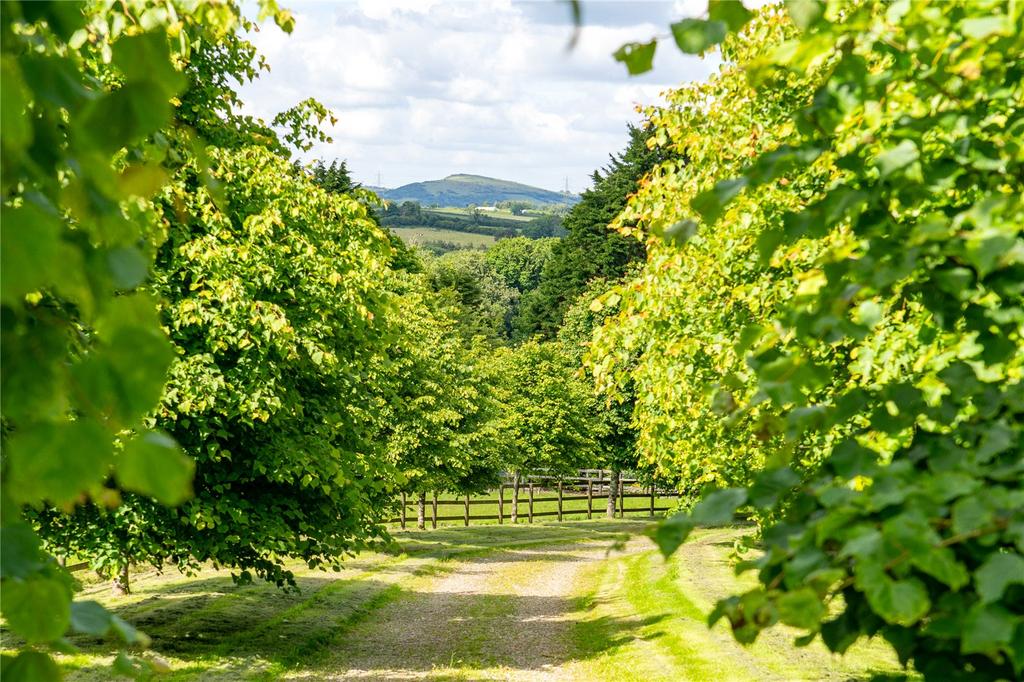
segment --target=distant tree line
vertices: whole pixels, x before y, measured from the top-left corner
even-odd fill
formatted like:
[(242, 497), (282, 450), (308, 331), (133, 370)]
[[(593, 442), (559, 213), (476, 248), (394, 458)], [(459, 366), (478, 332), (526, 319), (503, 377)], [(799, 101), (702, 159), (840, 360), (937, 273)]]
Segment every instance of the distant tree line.
[(560, 236), (564, 234), (559, 216), (551, 214), (539, 216), (529, 221), (515, 220), (490, 216), (477, 210), (465, 215), (450, 214), (423, 208), (418, 202), (406, 201), (401, 203), (391, 202), (377, 210), (378, 218), (383, 225), (390, 227), (429, 227), (469, 233), (489, 235), (498, 238), (509, 238), (522, 235), (534, 239), (545, 237)]

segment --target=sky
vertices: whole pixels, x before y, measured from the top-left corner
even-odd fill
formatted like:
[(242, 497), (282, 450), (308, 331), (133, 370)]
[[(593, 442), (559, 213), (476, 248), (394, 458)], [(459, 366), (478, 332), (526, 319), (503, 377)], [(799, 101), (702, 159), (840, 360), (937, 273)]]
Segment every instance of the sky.
[(275, 114), (311, 96), (325, 104), (339, 120), (328, 132), (334, 141), (318, 145), (303, 158), (344, 159), (358, 182), (391, 187), (463, 172), (516, 181), (549, 189), (578, 192), (589, 185), (591, 173), (626, 145), (627, 123), (641, 120), (635, 105), (656, 103), (662, 91), (686, 81), (704, 79), (718, 67), (717, 62), (681, 54), (670, 38), (659, 43), (652, 72), (633, 78), (610, 55), (623, 43), (667, 34), (670, 22), (699, 14), (706, 5), (702, 0), (678, 0), (674, 2), (622, 2), (583, 0), (583, 29), (573, 51), (566, 50), (573, 28), (568, 4), (554, 0), (522, 2), (511, 0), (353, 0), (346, 2), (282, 2), (297, 18), (294, 32), (288, 36), (268, 21), (249, 37), (268, 61), (271, 70), (240, 89), (246, 111), (269, 121)]

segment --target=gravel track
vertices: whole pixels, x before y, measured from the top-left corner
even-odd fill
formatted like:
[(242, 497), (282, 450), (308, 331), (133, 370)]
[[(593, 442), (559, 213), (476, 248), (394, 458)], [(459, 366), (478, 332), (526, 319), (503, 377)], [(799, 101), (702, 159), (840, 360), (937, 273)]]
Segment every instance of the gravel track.
[[(321, 662), (319, 679), (361, 679), (384, 680), (447, 679), (556, 680), (573, 678), (571, 630), (580, 610), (578, 598), (573, 597), (580, 576), (608, 556), (609, 541), (544, 546), (540, 548), (496, 550), (480, 556), (442, 562), (436, 575), (413, 576), (403, 587), (403, 595), (376, 611), (372, 619), (356, 627), (335, 644), (336, 654)], [(626, 551), (637, 551), (641, 546), (632, 542)]]

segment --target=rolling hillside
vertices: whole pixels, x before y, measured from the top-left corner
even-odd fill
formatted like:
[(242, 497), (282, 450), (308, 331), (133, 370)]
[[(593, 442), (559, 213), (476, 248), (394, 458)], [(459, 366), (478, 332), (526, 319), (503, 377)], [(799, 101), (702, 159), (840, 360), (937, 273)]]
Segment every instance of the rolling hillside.
[(577, 195), (560, 193), (509, 181), (468, 174), (455, 174), (440, 180), (427, 181), (408, 184), (394, 189), (374, 188), (381, 197), (393, 201), (416, 201), (425, 206), (431, 205), (463, 207), (472, 204), (480, 206), (491, 205), (501, 201), (526, 201), (539, 205), (575, 204), (579, 199)]

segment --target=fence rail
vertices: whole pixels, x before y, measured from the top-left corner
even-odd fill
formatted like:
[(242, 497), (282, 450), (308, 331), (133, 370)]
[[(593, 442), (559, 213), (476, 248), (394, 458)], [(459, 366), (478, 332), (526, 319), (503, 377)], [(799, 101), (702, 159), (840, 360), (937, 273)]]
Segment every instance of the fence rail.
[[(611, 491), (612, 477), (605, 470), (581, 470), (581, 476), (561, 477), (550, 475), (529, 475), (519, 482), (503, 482), (487, 495), (497, 492), (497, 498), (474, 499), (468, 494), (460, 499), (439, 499), (438, 493), (425, 494), (421, 502), (402, 493), (399, 517), (387, 519), (385, 523), (399, 523), (404, 530), (412, 520), (421, 529), (429, 522), (432, 528), (437, 528), (438, 522), (461, 520), (466, 527), (474, 520), (496, 521), (501, 524), (508, 520), (514, 523), (524, 517), (529, 524), (536, 517), (556, 516), (559, 521), (568, 516), (586, 515), (588, 519), (594, 518), (595, 500), (603, 502)], [(671, 490), (660, 490), (654, 485), (645, 485), (637, 492), (639, 481), (634, 478), (620, 478), (615, 482), (612, 515), (623, 519), (627, 513), (645, 513), (652, 516), (659, 512), (668, 511), (672, 507), (658, 506), (658, 498), (678, 497), (678, 493)], [(497, 514), (472, 514), (472, 505), (497, 505)], [(438, 514), (438, 508), (460, 506), (463, 510), (462, 515)], [(626, 507), (626, 499), (646, 499), (649, 503), (641, 507)], [(586, 507), (565, 509), (564, 502), (587, 501)], [(535, 510), (535, 504), (557, 503), (556, 510)], [(606, 504), (598, 512), (606, 514)], [(505, 491), (512, 491), (506, 500)], [(538, 496), (537, 491), (545, 496)]]

